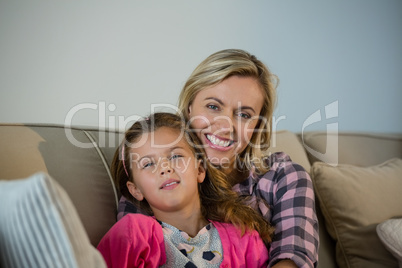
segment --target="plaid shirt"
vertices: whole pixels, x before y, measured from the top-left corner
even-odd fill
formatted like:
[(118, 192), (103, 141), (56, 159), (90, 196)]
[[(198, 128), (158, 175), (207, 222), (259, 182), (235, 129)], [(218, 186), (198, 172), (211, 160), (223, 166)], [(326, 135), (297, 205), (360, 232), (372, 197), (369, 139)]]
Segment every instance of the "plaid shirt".
[[(293, 163), (288, 155), (284, 153), (273, 153), (266, 161), (270, 166), (270, 170), (265, 174), (258, 176), (251, 173), (249, 177), (241, 183), (234, 186), (233, 189), (241, 195), (250, 196), (256, 201), (254, 208), (260, 212), (275, 228), (275, 234), (269, 250), (269, 267), (283, 259), (290, 259), (294, 261), (298, 267), (316, 267), (318, 259), (318, 246), (319, 242), (318, 229), (318, 222), (315, 210), (315, 201), (313, 188), (311, 179), (308, 173), (300, 165)], [(117, 219), (119, 219), (128, 213), (139, 213), (140, 211), (129, 201), (122, 197), (119, 203)]]

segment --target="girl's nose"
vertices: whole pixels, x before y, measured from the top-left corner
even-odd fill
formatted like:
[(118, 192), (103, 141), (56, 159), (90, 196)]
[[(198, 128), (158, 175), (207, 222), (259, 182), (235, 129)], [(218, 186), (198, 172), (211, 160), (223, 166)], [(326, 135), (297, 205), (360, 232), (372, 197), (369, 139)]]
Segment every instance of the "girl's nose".
[(170, 168), (168, 168), (163, 169), (162, 167), (161, 171), (161, 175), (164, 175), (172, 173), (172, 169), (169, 167)]
[(164, 159), (166, 160), (161, 160), (160, 165), (160, 173), (161, 175), (165, 175), (168, 174), (173, 173), (173, 169), (169, 160), (170, 159)]

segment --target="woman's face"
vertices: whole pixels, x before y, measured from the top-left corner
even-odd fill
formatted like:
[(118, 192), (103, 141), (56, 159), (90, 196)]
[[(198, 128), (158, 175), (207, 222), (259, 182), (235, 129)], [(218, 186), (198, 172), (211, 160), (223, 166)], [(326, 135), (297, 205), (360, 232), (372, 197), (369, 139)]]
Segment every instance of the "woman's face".
[(245, 77), (233, 76), (226, 79), (217, 85), (204, 89), (197, 94), (189, 108), (189, 120), (192, 127), (202, 142), (208, 157), (212, 164), (228, 168), (230, 172), (233, 167), (236, 154), (240, 154), (250, 142), (254, 130), (258, 122), (258, 118), (262, 108), (264, 99), (261, 87), (255, 79), (250, 77)]

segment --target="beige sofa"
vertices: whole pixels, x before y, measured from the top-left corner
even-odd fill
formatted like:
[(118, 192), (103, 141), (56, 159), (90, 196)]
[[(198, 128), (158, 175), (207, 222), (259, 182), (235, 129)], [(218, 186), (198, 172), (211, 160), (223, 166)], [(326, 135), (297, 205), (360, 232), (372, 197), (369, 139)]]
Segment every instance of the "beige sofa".
[[(109, 167), (114, 153), (122, 137), (122, 133), (114, 131), (85, 128), (38, 124), (23, 125), (15, 124), (0, 124), (0, 180), (11, 180), (27, 177), (39, 171), (47, 172), (65, 189), (77, 210), (92, 245), (96, 246), (104, 234), (116, 221), (117, 206), (119, 197), (112, 180)], [(270, 151), (283, 151), (289, 154), (293, 160), (318, 177), (317, 181), (312, 177), (315, 184), (317, 196), (317, 210), (319, 218), (320, 230), (319, 267), (329, 268), (338, 266), (336, 260), (344, 267), (360, 267), (359, 262), (348, 249), (340, 247), (336, 253), (336, 244), (334, 239), (338, 233), (339, 222), (331, 222), (331, 206), (337, 205), (325, 199), (331, 196), (331, 184), (325, 174), (334, 175), (330, 171), (335, 168), (335, 178), (344, 176), (343, 172), (357, 169), (356, 173), (363, 174), (367, 172), (372, 175), (374, 171), (369, 168), (360, 168), (376, 165), (395, 157), (402, 158), (402, 135), (355, 133), (338, 133), (312, 132), (301, 135), (286, 131), (279, 131), (274, 134)], [(381, 254), (387, 254), (381, 265), (374, 265), (374, 261), (369, 259), (367, 263), (372, 263), (374, 267), (397, 267), (397, 261), (384, 247), (378, 238), (370, 241), (372, 248), (381, 247)], [(384, 217), (402, 217), (402, 211), (393, 212)], [(312, 163), (323, 160), (331, 165), (315, 164), (312, 170)], [(328, 231), (328, 222), (332, 227), (332, 239)], [(351, 258), (346, 264), (338, 258)], [(370, 192), (365, 192), (366, 199), (371, 199)], [(327, 187), (328, 192), (318, 192)], [(336, 174), (340, 166), (344, 170)], [(386, 219), (380, 218), (376, 224)], [(375, 228), (371, 221), (367, 224)], [(346, 182), (344, 188), (350, 189)], [(336, 208), (340, 211), (342, 217), (342, 208)], [(324, 202), (330, 202), (320, 207)], [(338, 244), (344, 243), (338, 239)], [(395, 196), (394, 200), (401, 199)], [(402, 175), (398, 169), (397, 174)], [(321, 208), (325, 210), (323, 215)]]

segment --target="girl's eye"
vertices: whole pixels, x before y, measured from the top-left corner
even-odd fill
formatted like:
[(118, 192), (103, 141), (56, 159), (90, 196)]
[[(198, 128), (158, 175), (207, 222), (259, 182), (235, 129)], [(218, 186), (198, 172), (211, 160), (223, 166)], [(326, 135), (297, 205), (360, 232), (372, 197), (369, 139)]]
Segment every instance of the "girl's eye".
[(179, 167), (181, 162), (182, 162), (183, 155), (179, 154), (175, 154), (171, 156), (170, 160), (172, 165)]
[(143, 164), (143, 169), (153, 166), (154, 163), (153, 162), (150, 162)]
[(176, 155), (172, 155), (170, 159), (173, 159), (171, 160), (175, 159), (183, 157), (183, 156), (179, 154), (174, 154)]
[(208, 106), (207, 104), (207, 108), (214, 110), (218, 110), (220, 108), (218, 106), (213, 104), (209, 104)]

